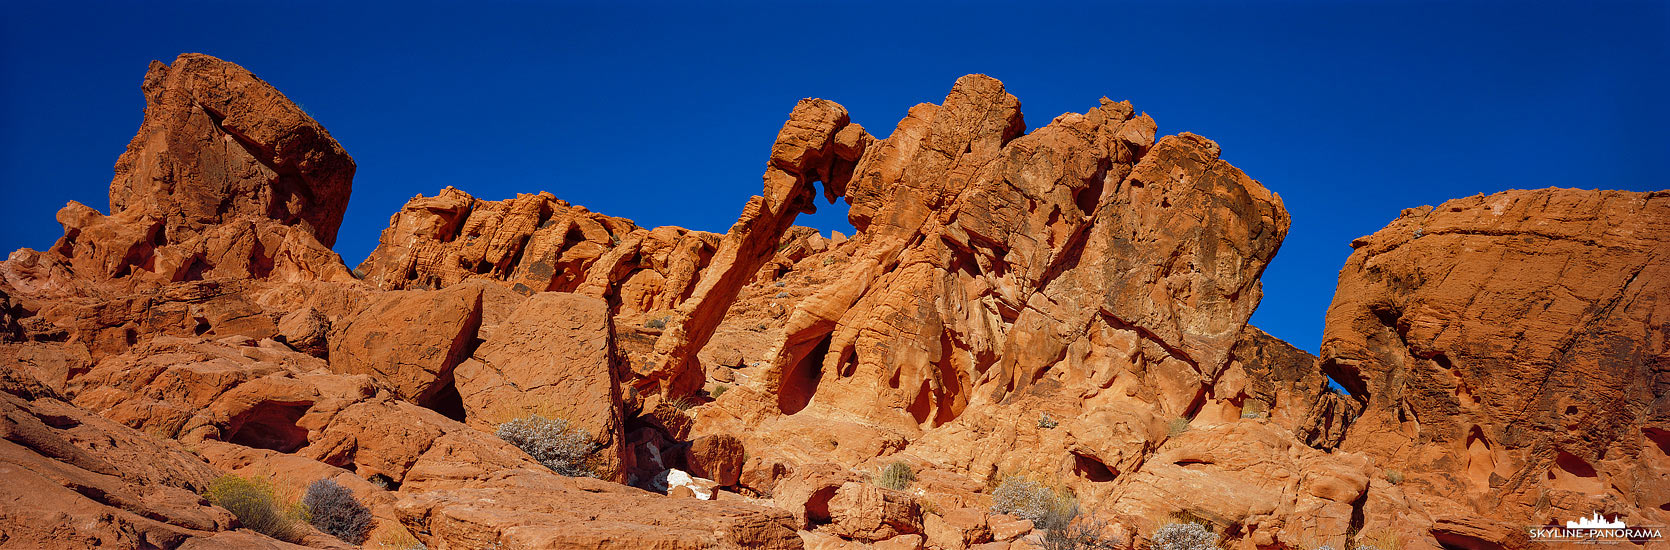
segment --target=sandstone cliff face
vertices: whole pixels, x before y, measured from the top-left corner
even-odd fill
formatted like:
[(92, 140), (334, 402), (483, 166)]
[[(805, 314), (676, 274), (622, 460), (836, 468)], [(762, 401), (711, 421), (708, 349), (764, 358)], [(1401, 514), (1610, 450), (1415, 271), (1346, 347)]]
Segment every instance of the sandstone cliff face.
[[(316, 122), (244, 69), (190, 53), (146, 76), (146, 122), (118, 163), (108, 216), (73, 202), (58, 214), (67, 234), (51, 251), (17, 251), (0, 264), (0, 393), (7, 449), (0, 463), (22, 477), (0, 493), (0, 545), (296, 548), (251, 532), (194, 494), (222, 472), (263, 477), (292, 492), (321, 477), (337, 480), (371, 508), (378, 536), (413, 537), (431, 548), (1038, 548), (1043, 525), (991, 509), (1003, 480), (1031, 479), (1073, 494), (1083, 515), (1110, 522), (1104, 534), (1137, 548), (1175, 516), (1209, 524), (1228, 549), (1286, 549), (1371, 543), (1410, 549), (1527, 547), (1524, 528), (1599, 511), (1639, 524), (1670, 523), (1670, 418), (1666, 418), (1666, 192), (1516, 191), (1408, 211), (1386, 229), (1359, 240), (1342, 274), (1319, 359), (1247, 324), (1262, 295), (1259, 279), (1290, 227), (1280, 196), (1221, 159), (1218, 144), (1191, 133), (1159, 137), (1153, 119), (1111, 99), (1028, 130), (1017, 99), (983, 74), (959, 78), (941, 104), (917, 104), (887, 138), (873, 137), (833, 101), (809, 99), (796, 104), (770, 151), (761, 189), (724, 236), (668, 226), (648, 230), (541, 193), (488, 202), (451, 187), (406, 203), (355, 275), (330, 251), (351, 184), (354, 163)], [(563, 478), (492, 433), (500, 422), (530, 414), (562, 418), (592, 436), (591, 478)], [(819, 198), (848, 201), (856, 235), (824, 235), (793, 224)], [(902, 462), (916, 477), (905, 490), (879, 486), (879, 471)], [(311, 530), (294, 544), (339, 549), (343, 543)]]
[(378, 246), (358, 269), (367, 281), (383, 289), (442, 288), (471, 278), (500, 282), (522, 294), (551, 291), (582, 293), (610, 299), (619, 312), (641, 312), (670, 309), (689, 294), (697, 276), (711, 258), (719, 238), (715, 235), (670, 227), (644, 230), (627, 220), (593, 213), (543, 193), (499, 201), (483, 201), (449, 186), (434, 197), (416, 196), (392, 218)]
[(1482, 537), (1495, 544), (1522, 524), (1554, 524), (1598, 510), (1623, 516), (1632, 525), (1669, 523), (1670, 486), (1663, 477), (1670, 440), (1670, 410), (1664, 400), (1670, 379), (1670, 350), (1664, 338), (1670, 291), (1670, 197), (1665, 194), (1551, 189), (1477, 196), (1409, 210), (1386, 228), (1356, 241), (1328, 315), (1322, 351), (1325, 369), (1367, 406), (1353, 422), (1341, 448), (1367, 453), (1402, 473), (1435, 517), (1459, 523), (1481, 516), (1501, 522), (1487, 534), (1442, 530), (1439, 540), (1461, 546)]

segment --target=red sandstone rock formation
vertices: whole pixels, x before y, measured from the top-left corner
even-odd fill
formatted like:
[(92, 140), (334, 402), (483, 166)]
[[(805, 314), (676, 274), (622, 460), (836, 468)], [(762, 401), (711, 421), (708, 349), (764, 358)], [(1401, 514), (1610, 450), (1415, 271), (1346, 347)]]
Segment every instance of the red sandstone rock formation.
[(1404, 475), (1409, 494), (1432, 512), (1439, 542), (1463, 547), (1513, 546), (1524, 524), (1556, 525), (1598, 510), (1634, 525), (1670, 524), (1670, 484), (1660, 474), (1670, 468), (1670, 408), (1665, 408), (1665, 385), (1670, 379), (1670, 347), (1663, 336), (1670, 303), (1670, 194), (1550, 189), (1477, 196), (1409, 210), (1383, 230), (1355, 241), (1328, 314), (1322, 350), (1323, 367), (1367, 406), (1347, 432), (1341, 448), (1367, 454)]
[[(7, 466), (21, 484), (0, 491), (0, 545), (295, 548), (245, 530), (193, 494), (221, 472), (264, 477), (291, 493), (322, 477), (339, 481), (372, 509), (376, 533), (418, 539), (432, 548), (1037, 548), (1042, 525), (991, 510), (993, 489), (1006, 478), (1032, 478), (1073, 494), (1084, 514), (1110, 523), (1105, 534), (1137, 545), (1177, 513), (1209, 523), (1235, 549), (1341, 546), (1396, 539), (1407, 549), (1525, 547), (1524, 528), (1600, 510), (1638, 524), (1667, 523), (1670, 423), (1660, 399), (1665, 360), (1667, 194), (1547, 190), (1474, 197), (1416, 210), (1353, 245), (1318, 359), (1246, 324), (1261, 297), (1260, 276), (1289, 229), (1281, 198), (1220, 158), (1217, 144), (1189, 133), (1157, 138), (1154, 120), (1112, 100), (1030, 130), (1001, 82), (976, 74), (957, 80), (942, 105), (918, 104), (886, 139), (872, 137), (832, 101), (801, 100), (771, 148), (762, 189), (724, 236), (672, 227), (648, 229), (540, 194), (486, 202), (453, 188), (407, 202), (354, 277), (330, 249), (350, 188), (354, 163), (318, 124), (247, 70), (190, 53), (146, 76), (147, 119), (117, 166), (108, 216), (73, 203), (58, 214), (67, 235), (49, 251), (19, 250), (0, 265), (0, 358)], [(561, 477), (491, 433), (498, 423), (530, 413), (563, 418), (595, 437), (594, 479)], [(848, 200), (855, 236), (823, 235), (791, 223), (814, 208), (819, 184), (826, 200)], [(892, 463), (909, 464), (917, 479), (904, 490), (879, 487), (873, 478)], [(296, 542), (309, 548), (343, 547), (316, 531)]]

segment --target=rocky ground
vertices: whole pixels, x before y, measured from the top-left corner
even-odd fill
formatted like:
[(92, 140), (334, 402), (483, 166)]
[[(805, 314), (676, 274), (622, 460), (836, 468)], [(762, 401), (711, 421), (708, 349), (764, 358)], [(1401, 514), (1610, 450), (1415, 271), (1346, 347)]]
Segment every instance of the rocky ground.
[[(1158, 137), (1153, 119), (1113, 100), (1030, 129), (1002, 83), (978, 74), (957, 79), (943, 103), (915, 105), (886, 139), (873, 136), (833, 101), (802, 99), (772, 146), (762, 187), (727, 234), (638, 226), (541, 193), (488, 202), (451, 187), (414, 198), (392, 217), (374, 254), (352, 271), (332, 251), (356, 165), (329, 133), (271, 86), (232, 63), (190, 53), (145, 75), (145, 122), (117, 162), (108, 215), (73, 201), (57, 214), (66, 234), (49, 251), (18, 250), (0, 265), (1, 548), (354, 548), (337, 536), (303, 525), (275, 540), (207, 494), (227, 474), (269, 482), (281, 501), (326, 478), (344, 486), (371, 511), (365, 549), (756, 548), (1034, 549), (1073, 527), (1119, 549), (1154, 546), (1168, 524), (1201, 524), (1224, 549), (1533, 548), (1525, 529), (1600, 513), (1638, 525), (1670, 525), (1670, 191), (1513, 190), (1413, 209), (1353, 246), (1327, 317), (1321, 357), (1311, 356), (1247, 324), (1261, 297), (1260, 277), (1290, 228), (1280, 196), (1224, 161), (1215, 142), (1192, 134)], [(584, 438), (583, 476), (562, 475), (496, 433), (503, 423), (532, 415), (562, 419)], [(856, 235), (824, 235), (792, 223), (821, 200), (847, 200)], [(1078, 512), (1039, 514), (1014, 502), (1026, 487)]]

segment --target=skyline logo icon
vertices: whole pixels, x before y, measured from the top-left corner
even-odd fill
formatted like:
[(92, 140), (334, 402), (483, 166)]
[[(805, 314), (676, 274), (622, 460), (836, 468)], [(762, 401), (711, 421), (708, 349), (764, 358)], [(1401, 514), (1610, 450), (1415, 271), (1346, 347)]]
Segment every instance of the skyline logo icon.
[(1566, 521), (1566, 529), (1622, 529), (1626, 528), (1626, 524), (1622, 520), (1622, 516), (1618, 515), (1616, 520), (1608, 521), (1600, 512), (1596, 511), (1591, 518), (1580, 518), (1576, 521)]

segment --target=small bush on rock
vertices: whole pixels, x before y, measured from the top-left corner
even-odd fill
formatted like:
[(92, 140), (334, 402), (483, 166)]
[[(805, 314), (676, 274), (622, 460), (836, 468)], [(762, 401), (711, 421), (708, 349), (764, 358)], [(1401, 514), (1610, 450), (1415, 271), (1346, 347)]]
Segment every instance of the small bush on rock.
[(233, 513), (245, 527), (280, 540), (293, 542), (300, 539), (304, 533), (296, 521), (305, 517), (305, 511), (284, 504), (277, 496), (271, 484), (265, 480), (249, 478), (229, 474), (213, 480), (205, 492), (205, 497), (212, 503)]
[(302, 502), (308, 513), (310, 523), (320, 530), (350, 544), (360, 545), (364, 543), (372, 529), (372, 515), (369, 509), (355, 498), (351, 491), (330, 479), (319, 479), (309, 485)]
[(917, 479), (914, 471), (910, 465), (902, 460), (887, 465), (875, 478), (875, 484), (882, 487), (895, 490), (905, 490)]
[(532, 415), (500, 424), (496, 432), (497, 436), (519, 448), (548, 468), (561, 475), (572, 477), (596, 477), (593, 468), (594, 454), (600, 447), (585, 430), (571, 428), (565, 419), (549, 419), (539, 415)]
[(1063, 491), (1057, 491), (1042, 483), (1017, 476), (1011, 476), (1004, 479), (992, 493), (993, 504), (992, 508), (993, 512), (1009, 514), (1033, 521), (1036, 526), (1041, 529), (1061, 528), (1067, 526), (1078, 513), (1078, 505), (1075, 497)]
[(369, 546), (365, 548), (380, 550), (427, 550), (426, 546), (415, 538), (410, 532), (403, 528), (385, 530), (378, 536), (374, 546)]
[(1059, 527), (1048, 529), (1043, 533), (1042, 542), (1043, 550), (1111, 550), (1124, 547), (1124, 541), (1104, 536), (1106, 524), (1098, 520), (1090, 519), (1083, 519)]
[(1152, 547), (1156, 550), (1216, 550), (1218, 536), (1199, 523), (1186, 522), (1168, 524), (1155, 531), (1152, 537)]

